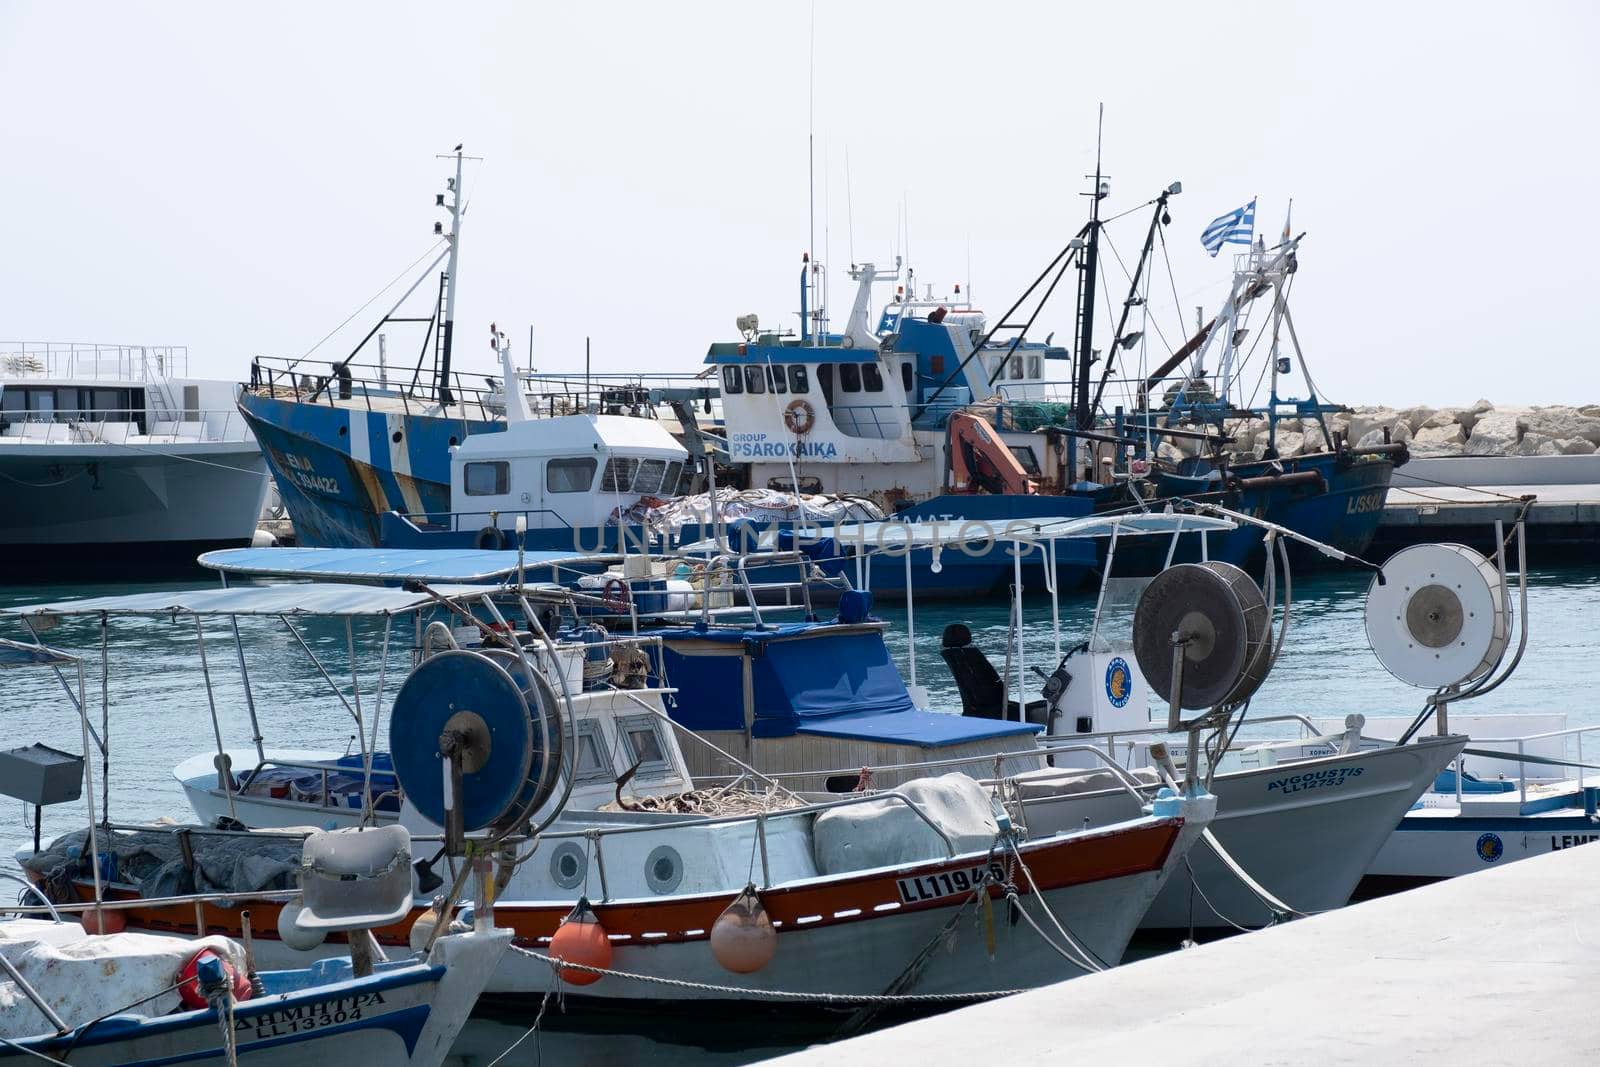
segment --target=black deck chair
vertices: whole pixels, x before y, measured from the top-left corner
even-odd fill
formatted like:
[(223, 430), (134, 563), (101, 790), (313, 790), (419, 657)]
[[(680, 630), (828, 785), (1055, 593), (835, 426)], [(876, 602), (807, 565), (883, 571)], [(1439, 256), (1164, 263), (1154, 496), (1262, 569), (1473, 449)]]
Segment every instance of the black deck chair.
[[(946, 626), (943, 632), (941, 654), (950, 670), (959, 691), (965, 716), (1000, 719), (1004, 709), (1004, 719), (1018, 721), (1018, 701), (1006, 701), (1002, 710), (1002, 697), (1005, 690), (1000, 675), (983, 651), (973, 644), (970, 630), (966, 625), (957, 623)], [(1048, 711), (1048, 702), (1042, 699), (1028, 702), (1023, 710), (1028, 722), (1044, 724)]]

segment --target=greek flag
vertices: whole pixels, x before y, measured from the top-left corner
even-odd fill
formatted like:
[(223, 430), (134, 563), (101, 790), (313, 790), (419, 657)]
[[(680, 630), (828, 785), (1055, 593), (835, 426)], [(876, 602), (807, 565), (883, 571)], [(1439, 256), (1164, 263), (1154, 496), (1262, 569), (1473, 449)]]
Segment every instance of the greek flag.
[(1253, 198), (1247, 205), (1218, 217), (1207, 226), (1202, 235), (1202, 244), (1214, 259), (1224, 243), (1250, 245), (1252, 241), (1256, 202)]

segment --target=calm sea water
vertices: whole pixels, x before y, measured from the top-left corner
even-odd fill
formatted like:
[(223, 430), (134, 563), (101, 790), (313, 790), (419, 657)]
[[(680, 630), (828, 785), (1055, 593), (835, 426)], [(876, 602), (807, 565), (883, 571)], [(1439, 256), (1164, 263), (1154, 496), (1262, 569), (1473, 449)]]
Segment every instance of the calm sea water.
[[(114, 620), (109, 635), (110, 810), (114, 821), (186, 818), (189, 812), (171, 770), (182, 758), (215, 749), (209, 703), (193, 620)], [(1403, 714), (1420, 709), (1424, 694), (1391, 678), (1368, 650), (1361, 615), (1367, 579), (1352, 573), (1304, 575), (1294, 583), (1295, 607), (1289, 644), (1253, 705), (1254, 713)], [(1474, 712), (1555, 712), (1568, 715), (1571, 725), (1600, 722), (1600, 708), (1588, 697), (1600, 688), (1600, 567), (1564, 567), (1530, 572), (1530, 645), (1514, 680), (1472, 706)], [(344, 748), (354, 735), (353, 719), (291, 633), (277, 620), (242, 620), (239, 633), (263, 731), (270, 747)], [(75, 753), (83, 750), (79, 720), (61, 684), (47, 667), (0, 671), (0, 704), (5, 748), (36, 741)], [(959, 700), (938, 652), (940, 632), (948, 622), (965, 622), (997, 663), (1002, 663), (1010, 612), (1005, 603), (921, 604), (915, 614), (918, 681), (931, 692), (936, 707), (959, 709)], [(626, 1039), (627, 1049), (553, 1031), (523, 1044), (506, 1063), (596, 1063), (648, 1049), (657, 1061), (730, 1062), (751, 1058)], [(232, 747), (248, 747), (250, 733), (232, 630), (225, 624), (207, 624), (205, 646), (223, 742)], [(88, 700), (97, 729), (100, 721), (99, 628), (93, 621), (66, 619), (42, 637), (50, 644), (85, 655)], [(332, 677), (349, 691), (350, 663), (345, 626), (326, 622), (300, 625), (302, 634)], [(155, 586), (77, 587), (56, 585), (0, 588), (0, 607), (92, 595), (193, 587), (198, 581)], [(525, 1031), (530, 1019), (474, 1022), (459, 1049), (473, 1062), (486, 1062)], [(0, 803), (0, 866), (15, 871), (14, 851), (31, 845), (30, 811), (9, 798)], [(1025, 608), (1028, 662), (1050, 668), (1049, 601), (1030, 598)], [(353, 631), (367, 710), (377, 679), (377, 627), (359, 624)], [(1062, 600), (1063, 646), (1086, 637), (1095, 600), (1085, 593)], [(885, 605), (878, 613), (892, 623), (888, 644), (906, 672), (910, 648), (903, 609)], [(45, 810), (44, 838), (84, 825), (82, 803)], [(395, 635), (388, 692), (406, 661), (411, 635)], [(29, 639), (19, 621), (0, 618), (0, 636)], [(76, 691), (76, 671), (67, 675)]]

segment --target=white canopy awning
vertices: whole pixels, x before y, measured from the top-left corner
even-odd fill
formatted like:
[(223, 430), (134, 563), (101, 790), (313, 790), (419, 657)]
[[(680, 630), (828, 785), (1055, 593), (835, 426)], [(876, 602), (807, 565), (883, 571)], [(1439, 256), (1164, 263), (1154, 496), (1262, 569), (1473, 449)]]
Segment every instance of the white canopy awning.
[[(429, 594), (373, 586), (329, 583), (297, 583), (226, 588), (220, 587), (163, 591), (19, 605), (0, 609), (0, 613), (26, 618), (98, 615), (157, 616), (176, 614), (220, 616), (379, 616), (400, 614), (432, 606), (438, 602)], [(447, 586), (436, 591), (450, 597), (482, 596), (491, 590), (483, 586)]]

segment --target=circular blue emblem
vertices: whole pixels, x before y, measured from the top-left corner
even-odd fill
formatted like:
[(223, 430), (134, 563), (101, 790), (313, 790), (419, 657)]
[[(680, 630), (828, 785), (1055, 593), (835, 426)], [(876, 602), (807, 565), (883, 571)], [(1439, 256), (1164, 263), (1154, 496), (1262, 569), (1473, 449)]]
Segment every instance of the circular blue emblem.
[(1113, 707), (1120, 708), (1126, 705), (1131, 695), (1132, 685), (1132, 676), (1128, 665), (1122, 657), (1115, 657), (1108, 664), (1105, 677), (1105, 687), (1107, 698)]
[(1476, 851), (1480, 859), (1487, 863), (1492, 863), (1498, 860), (1503, 854), (1504, 847), (1501, 838), (1496, 834), (1489, 831), (1479, 836), (1476, 843)]

